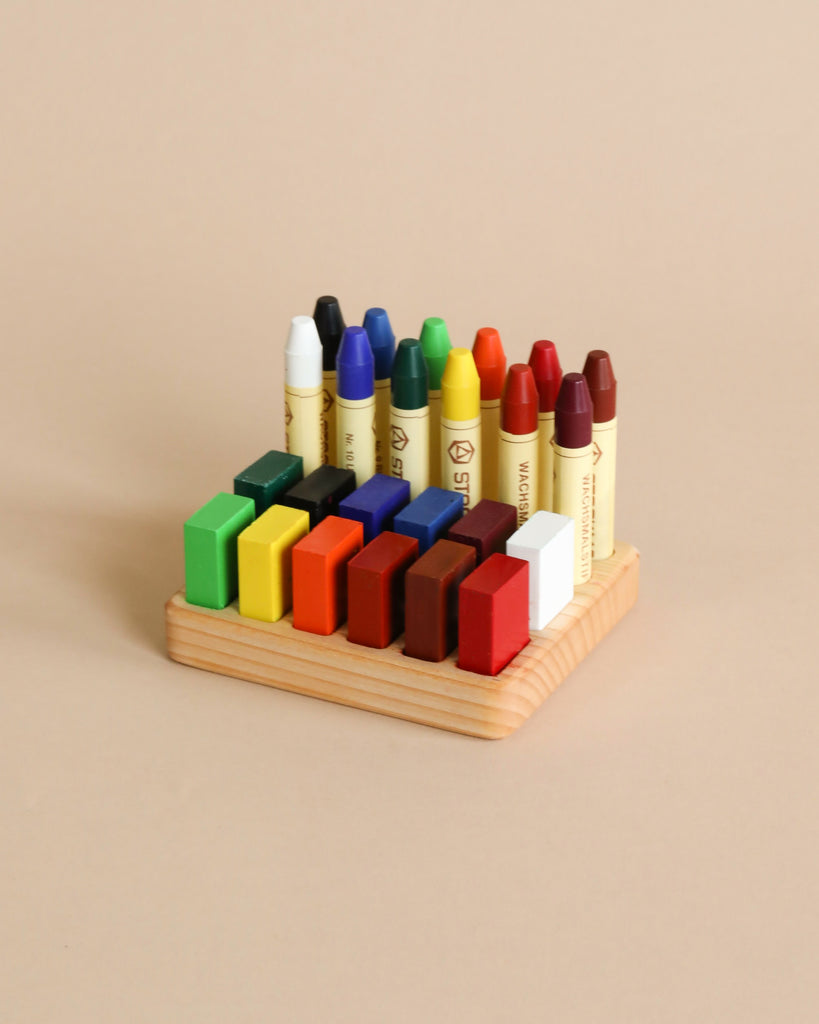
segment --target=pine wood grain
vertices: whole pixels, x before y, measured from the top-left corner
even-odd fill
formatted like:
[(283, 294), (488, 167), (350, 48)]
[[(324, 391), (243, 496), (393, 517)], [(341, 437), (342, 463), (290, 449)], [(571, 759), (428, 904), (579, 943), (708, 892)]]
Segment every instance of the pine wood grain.
[(521, 726), (563, 680), (635, 603), (638, 594), (639, 554), (633, 546), (618, 542), (611, 558), (593, 564), (593, 578), (576, 588), (574, 599), (546, 629), (532, 633), (529, 645), (495, 678), (459, 670), (453, 655), (437, 665), (408, 658), (402, 654), (402, 638), (382, 651), (348, 643), (344, 626), (327, 638), (293, 629), (291, 614), (274, 624), (239, 617), (235, 603), (220, 612), (187, 604), (180, 590), (166, 604), (167, 647), (170, 658), (191, 666), (481, 738), (502, 738)]

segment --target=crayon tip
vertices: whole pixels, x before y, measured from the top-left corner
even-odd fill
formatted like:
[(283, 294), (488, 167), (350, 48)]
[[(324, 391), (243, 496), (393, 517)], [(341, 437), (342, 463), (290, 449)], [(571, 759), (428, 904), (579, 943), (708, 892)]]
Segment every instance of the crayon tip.
[(562, 379), (555, 406), (555, 443), (564, 448), (581, 448), (591, 443), (592, 431), (592, 403), (585, 377), (579, 373), (567, 373)]
[(616, 406), (617, 384), (614, 374), (609, 354), (603, 350), (593, 350), (588, 353), (583, 370), (583, 374), (587, 381), (593, 407), (593, 418), (595, 423), (608, 422), (616, 417)]
[(442, 417), (451, 420), (464, 421), (480, 417), (480, 381), (471, 351), (467, 348), (457, 347), (450, 350), (442, 377), (441, 383)]
[(428, 369), (419, 340), (407, 338), (400, 341), (397, 347), (392, 369), (392, 405), (396, 408), (410, 410), (426, 407), (428, 400)]
[(434, 390), (440, 390), (442, 377), (446, 364), (448, 355), (452, 347), (447, 327), (444, 320), (439, 317), (429, 317), (424, 321), (420, 336), (420, 342), (429, 370), (429, 389)]
[(528, 364), (516, 363), (509, 368), (501, 400), (501, 429), (507, 433), (518, 434), (529, 434), (538, 430), (538, 415), (539, 399), (532, 369)]
[(376, 380), (390, 379), (395, 351), (395, 337), (386, 310), (380, 307), (372, 307), (366, 311), (363, 322), (363, 326), (367, 333), (374, 357), (375, 375)]
[(327, 371), (334, 370), (337, 351), (345, 328), (345, 324), (338, 300), (335, 296), (325, 295), (318, 298), (315, 307), (313, 316), (321, 342), (323, 353), (323, 369)]
[(345, 329), (338, 350), (335, 367), (337, 374), (337, 396), (347, 400), (358, 400), (372, 397), (374, 393), (374, 360), (366, 331), (361, 326), (352, 326)]
[(292, 387), (305, 388), (319, 387), (322, 382), (322, 349), (316, 325), (312, 317), (301, 315), (292, 318), (285, 349), (285, 383)]
[(539, 340), (533, 344), (529, 360), (529, 364), (532, 369), (539, 395), (539, 406), (540, 412), (553, 412), (562, 377), (562, 372), (556, 348), (553, 342), (546, 340)]
[(503, 390), (506, 370), (506, 357), (499, 333), (495, 328), (484, 327), (478, 330), (475, 337), (472, 350), (481, 383), (481, 400), (486, 401), (500, 398)]

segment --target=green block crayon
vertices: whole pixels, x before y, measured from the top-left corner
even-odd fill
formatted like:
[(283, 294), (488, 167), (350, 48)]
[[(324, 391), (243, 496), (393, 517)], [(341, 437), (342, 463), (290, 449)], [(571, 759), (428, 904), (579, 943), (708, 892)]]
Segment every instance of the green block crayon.
[(255, 516), (259, 516), (277, 501), (279, 497), (303, 478), (303, 461), (302, 456), (271, 450), (234, 478), (234, 494), (252, 498), (255, 503)]
[(186, 599), (188, 603), (215, 609), (225, 608), (238, 594), (237, 540), (239, 533), (254, 521), (254, 503), (253, 498), (221, 492), (194, 513), (184, 524)]

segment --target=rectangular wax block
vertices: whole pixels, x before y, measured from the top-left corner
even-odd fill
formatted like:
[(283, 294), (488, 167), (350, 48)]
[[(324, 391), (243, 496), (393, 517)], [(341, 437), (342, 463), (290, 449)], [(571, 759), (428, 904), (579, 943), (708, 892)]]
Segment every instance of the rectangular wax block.
[(328, 635), (334, 632), (347, 616), (347, 563), (363, 548), (363, 525), (359, 522), (329, 515), (295, 545), (292, 554), (293, 588), (293, 624), (295, 628), (321, 635)]
[(417, 539), (385, 530), (348, 563), (348, 612), (347, 639), (354, 643), (379, 649), (387, 646), (404, 630), (404, 591), (406, 571), (418, 557), (419, 544)]
[(355, 474), (352, 470), (339, 468), (329, 465), (321, 465), (284, 494), (279, 500), (279, 504), (308, 511), (311, 530), (328, 515), (337, 513), (339, 503), (355, 489)]
[(339, 503), (337, 515), (361, 522), (364, 528), (364, 541), (366, 545), (384, 530), (391, 530), (394, 516), (410, 501), (410, 484), (408, 480), (394, 478), (381, 474), (375, 474)]
[(184, 524), (186, 599), (189, 603), (214, 609), (224, 608), (235, 598), (238, 591), (237, 562), (237, 537), (254, 519), (254, 502), (248, 498), (220, 492), (190, 517)]
[(529, 562), (499, 553), (494, 553), (460, 584), (459, 604), (458, 665), (465, 670), (494, 676), (512, 660), (529, 642)]
[(239, 613), (244, 616), (275, 623), (292, 605), (292, 548), (309, 531), (309, 514), (305, 511), (274, 504), (240, 534), (238, 540), (239, 596)]
[(432, 547), (463, 514), (464, 498), (462, 494), (433, 486), (429, 486), (395, 516), (392, 528), (394, 532), (417, 538), (419, 542), (419, 550), (422, 555)]
[(443, 539), (438, 541), (407, 570), (405, 581), (405, 655), (434, 662), (443, 660), (456, 645), (458, 634), (458, 589), (461, 582), (476, 566), (476, 553), (473, 547)]
[(234, 494), (241, 495), (252, 498), (255, 502), (256, 516), (259, 516), (278, 500), (278, 498), (303, 478), (303, 461), (301, 456), (274, 450), (271, 450), (236, 476), (234, 478)]
[(518, 530), (506, 542), (506, 554), (527, 560), (530, 564), (529, 585), (529, 630), (541, 630), (573, 599), (574, 555), (574, 518), (542, 510), (537, 512)]
[(476, 550), (479, 565), (494, 553), (504, 553), (506, 540), (515, 532), (517, 525), (517, 508), (513, 505), (489, 499), (483, 499), (450, 527), (446, 535), (449, 540), (472, 545)]

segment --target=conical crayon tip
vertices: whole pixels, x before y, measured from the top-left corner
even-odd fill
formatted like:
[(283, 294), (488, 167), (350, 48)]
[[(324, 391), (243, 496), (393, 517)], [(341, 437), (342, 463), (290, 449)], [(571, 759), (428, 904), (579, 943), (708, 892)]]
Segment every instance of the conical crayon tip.
[(546, 340), (539, 340), (534, 343), (530, 355), (529, 364), (533, 372), (540, 399), (540, 412), (553, 412), (562, 377), (562, 372), (556, 348), (553, 342)]
[(503, 390), (506, 370), (506, 357), (499, 333), (495, 328), (484, 327), (478, 330), (475, 337), (472, 350), (475, 362), (481, 382), (481, 400), (486, 401), (500, 398)]
[(539, 398), (532, 370), (527, 364), (518, 363), (510, 366), (503, 391), (501, 403), (501, 429), (509, 433), (518, 434), (529, 434), (538, 430), (538, 414)]
[(567, 373), (562, 379), (555, 406), (555, 444), (565, 448), (581, 448), (591, 443), (592, 429), (592, 413), (593, 409), (586, 378), (581, 373)]
[(292, 387), (305, 388), (320, 387), (322, 380), (322, 349), (316, 326), (312, 317), (301, 315), (292, 318), (285, 349), (285, 383)]
[(419, 340), (407, 338), (400, 341), (397, 347), (392, 369), (392, 405), (396, 408), (409, 410), (422, 408), (428, 404), (428, 369)]
[(420, 336), (421, 345), (429, 370), (429, 389), (434, 390), (441, 390), (441, 380), (446, 364), (448, 355), (452, 347), (447, 327), (444, 320), (439, 317), (429, 317), (424, 321)]
[(390, 378), (395, 351), (395, 337), (386, 310), (380, 307), (372, 307), (366, 311), (363, 322), (363, 326), (367, 333), (374, 357), (375, 369), (375, 380), (382, 380)]
[(480, 416), (480, 381), (471, 351), (463, 346), (450, 349), (441, 381), (442, 418), (461, 421), (473, 419)]
[(323, 351), (323, 370), (328, 371), (335, 369), (335, 358), (345, 328), (345, 324), (338, 300), (335, 296), (325, 295), (318, 298), (315, 307), (313, 316), (321, 342)]
[(617, 385), (609, 354), (603, 350), (593, 350), (588, 353), (583, 370), (583, 374), (587, 381), (593, 406), (593, 418), (596, 423), (611, 421), (616, 415), (616, 407)]
[(337, 374), (336, 386), (338, 397), (349, 400), (358, 400), (371, 397), (374, 393), (374, 360), (367, 334), (363, 327), (352, 326), (345, 329), (337, 354), (335, 367)]

